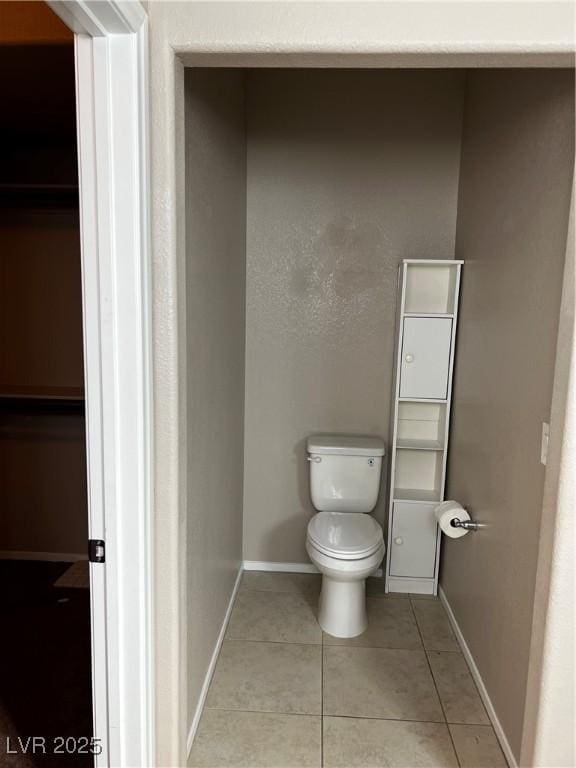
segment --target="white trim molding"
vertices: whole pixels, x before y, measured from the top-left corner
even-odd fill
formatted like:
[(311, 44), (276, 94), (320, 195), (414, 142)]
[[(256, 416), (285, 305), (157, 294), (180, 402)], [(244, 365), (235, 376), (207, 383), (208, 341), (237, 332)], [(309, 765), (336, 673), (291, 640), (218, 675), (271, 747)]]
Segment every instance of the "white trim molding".
[(187, 757), (189, 757), (204, 707), (209, 688), (215, 669), (218, 658), (223, 642), (232, 611), (240, 585), (244, 566), (240, 565), (224, 618), (215, 646), (204, 680), (197, 705), (189, 728), (186, 745), (187, 753)]
[(147, 17), (143, 7), (139, 1), (131, 0), (47, 0), (47, 3), (69, 28), (78, 34), (86, 34), (92, 37), (106, 37), (112, 34), (127, 34), (136, 33), (145, 24)]
[(496, 712), (478, 668), (471, 652), (467, 644), (443, 589), (440, 585), (438, 592), (440, 599), (446, 611), (448, 618), (477, 687), (481, 698), (510, 768), (517, 768), (518, 764)]
[[(106, 612), (106, 637), (100, 637), (93, 679), (97, 733), (99, 738), (103, 722), (107, 721), (108, 764), (113, 766), (150, 765), (153, 752), (152, 563), (150, 534), (152, 422), (150, 355), (149, 249), (147, 227), (147, 110), (141, 60), (147, 47), (146, 28), (135, 34), (76, 38), (78, 95), (81, 213), (90, 513), (90, 537), (106, 540), (106, 569), (97, 563), (90, 568), (93, 591), (93, 637), (104, 631), (96, 625), (102, 603)], [(106, 701), (103, 686), (103, 679), (107, 679)]]
[(311, 563), (270, 562), (264, 561), (253, 561), (245, 560), (243, 563), (243, 569), (247, 571), (283, 572), (284, 573), (319, 573), (318, 569)]
[[(243, 563), (243, 569), (246, 571), (257, 571), (268, 572), (291, 573), (317, 574), (321, 572), (311, 563), (298, 563), (270, 561), (253, 561), (245, 560)], [(374, 574), (375, 577), (382, 577), (383, 571), (380, 567)]]
[(152, 490), (153, 425), (151, 346), (151, 272), (149, 190), (148, 19), (141, 3), (116, 0), (54, 0), (48, 4), (75, 33), (77, 106), (88, 475), (89, 537), (106, 540), (106, 561), (90, 564), (94, 733), (103, 749), (95, 758), (96, 768), (155, 765), (155, 693), (153, 625)]

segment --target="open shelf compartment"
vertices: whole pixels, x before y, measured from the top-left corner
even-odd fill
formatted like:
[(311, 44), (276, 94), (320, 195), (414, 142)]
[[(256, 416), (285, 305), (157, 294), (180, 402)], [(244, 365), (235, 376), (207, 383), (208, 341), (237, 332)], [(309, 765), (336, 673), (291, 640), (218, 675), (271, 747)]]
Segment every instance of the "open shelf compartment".
[(441, 500), (442, 488), (443, 462), (444, 457), (442, 451), (407, 448), (398, 448), (396, 454), (394, 481), (394, 500), (408, 500), (433, 502)]
[(437, 489), (431, 490), (399, 488), (394, 488), (394, 502), (405, 501), (427, 503), (440, 503), (439, 493)]
[(437, 403), (400, 401), (398, 405), (398, 414), (396, 444), (397, 448), (403, 448), (417, 450), (430, 450), (441, 451), (445, 448), (446, 419), (447, 407), (445, 403)]
[(428, 264), (408, 264), (406, 275), (405, 298), (404, 313), (415, 315), (452, 315), (455, 309), (458, 271), (458, 261), (454, 265), (443, 262), (436, 264), (431, 260)]

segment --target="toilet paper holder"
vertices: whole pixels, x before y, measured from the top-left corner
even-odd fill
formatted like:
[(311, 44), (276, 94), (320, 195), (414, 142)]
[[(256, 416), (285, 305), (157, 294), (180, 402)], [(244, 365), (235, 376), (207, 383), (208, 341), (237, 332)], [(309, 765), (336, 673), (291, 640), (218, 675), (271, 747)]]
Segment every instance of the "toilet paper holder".
[(450, 521), (450, 526), (457, 528), (462, 528), (467, 530), (476, 531), (483, 527), (482, 524), (476, 522), (471, 520), (467, 521), (462, 521), (457, 518), (455, 518)]

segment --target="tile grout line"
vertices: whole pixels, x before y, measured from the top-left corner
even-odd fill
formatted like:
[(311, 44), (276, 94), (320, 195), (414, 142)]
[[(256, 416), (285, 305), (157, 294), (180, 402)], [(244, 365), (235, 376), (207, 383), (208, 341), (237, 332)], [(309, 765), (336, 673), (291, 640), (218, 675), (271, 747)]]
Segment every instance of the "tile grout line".
[[(324, 719), (325, 715), (324, 698), (324, 657), (326, 650), (332, 647), (337, 648), (387, 650), (397, 650), (417, 652), (422, 649), (424, 653), (441, 709), (443, 721), (434, 721), (417, 719), (413, 720), (401, 718), (370, 717), (351, 715), (333, 715), (338, 718), (398, 722), (430, 723), (443, 724), (448, 729), (448, 733), (457, 765), (461, 766), (443, 701), (440, 695), (429, 657), (429, 653), (437, 649), (426, 649), (415, 606), (415, 600), (410, 596), (400, 598), (409, 601), (411, 614), (414, 620), (421, 645), (421, 649), (393, 648), (377, 645), (350, 645), (346, 643), (328, 644), (322, 631), (318, 642), (306, 642), (290, 640), (275, 640), (255, 639), (239, 637), (228, 637), (232, 641), (241, 642), (298, 645), (320, 647), (321, 657), (321, 678), (320, 725), (321, 729), (320, 758), (320, 764), (323, 768), (325, 760), (324, 741)], [(304, 598), (308, 602), (311, 595), (309, 590), (299, 591), (291, 591), (271, 589), (252, 589), (244, 587), (242, 591), (263, 594), (286, 595), (290, 594)], [(275, 712), (268, 710), (240, 710), (221, 708), (225, 711), (238, 711), (291, 716), (307, 716), (306, 712)], [(376, 603), (382, 601), (376, 594), (368, 596)], [(461, 653), (460, 649), (441, 651), (448, 653)], [(490, 724), (478, 726), (490, 728)]]
[(452, 735), (449, 725), (448, 720), (444, 706), (434, 675), (430, 662), (427, 649), (425, 645), (422, 633), (419, 624), (417, 615), (413, 603), (412, 598), (410, 598), (410, 605), (421, 641), (426, 661), (433, 683), (444, 717), (447, 730), (456, 760), (457, 764), (460, 768), (461, 764)]
[(321, 647), (322, 640), (315, 643), (290, 640), (270, 640), (256, 639), (245, 637), (230, 637), (226, 636), (226, 642), (238, 642), (261, 643), (280, 645), (300, 645), (312, 647)]
[(321, 768), (324, 768), (324, 632), (320, 626), (321, 632), (321, 722), (320, 720), (321, 730), (320, 755), (320, 762)]
[[(424, 720), (404, 718), (380, 717), (361, 715), (327, 714), (325, 718), (360, 720), (367, 720), (381, 722), (398, 722), (415, 723), (435, 725), (448, 725), (442, 720)], [(263, 714), (278, 715), (292, 717), (309, 717), (318, 718), (322, 716), (317, 713), (303, 712), (287, 712), (274, 710), (254, 709), (239, 709), (227, 707), (206, 707), (207, 710), (214, 711), (235, 713), (240, 712), (255, 714)], [(491, 726), (487, 725), (485, 726), (473, 726), (475, 727), (490, 728)]]
[[(342, 643), (324, 643), (323, 639), (316, 643), (306, 642), (299, 640), (271, 640), (255, 639), (246, 637), (232, 636), (227, 635), (224, 641), (277, 644), (282, 645), (303, 645), (315, 647), (319, 646), (329, 648), (343, 648), (373, 650), (398, 650), (416, 653), (420, 652), (423, 648), (408, 648), (401, 646), (379, 645), (366, 645)], [(444, 653), (457, 654), (462, 652), (457, 650), (439, 651), (435, 649), (424, 649), (425, 650), (430, 650), (430, 652), (440, 652)]]
[[(446, 714), (446, 720), (449, 725), (477, 727), (493, 727), (490, 721), (487, 723), (464, 721), (456, 721), (448, 720), (448, 716)], [(465, 664), (466, 660), (462, 653), (457, 651), (448, 651), (432, 649), (425, 650), (425, 652), (429, 662), (430, 653), (445, 654), (458, 654), (459, 652)], [(474, 680), (471, 674), (466, 663), (466, 670), (469, 673), (471, 681), (474, 685), (474, 689), (482, 706), (484, 712), (489, 721), (489, 718), (487, 712)], [(429, 665), (431, 667), (430, 662)]]
[[(324, 655), (330, 648), (355, 650), (396, 650), (416, 652), (423, 650), (440, 706), (443, 720), (428, 720), (356, 715), (333, 715), (336, 719), (365, 720), (377, 722), (404, 723), (414, 723), (443, 725), (448, 728), (448, 734), (457, 766), (462, 766), (452, 735), (445, 706), (439, 691), (431, 663), (430, 653), (462, 653), (461, 649), (448, 650), (425, 647), (423, 636), (427, 626), (420, 628), (416, 606), (421, 600), (408, 597), (410, 604), (407, 615), (411, 615), (414, 621), (421, 646), (418, 650), (404, 647), (394, 648), (377, 645), (349, 645), (345, 643), (329, 644), (329, 637), (320, 630), (320, 639), (316, 642), (309, 642), (278, 640), (254, 639), (240, 637), (229, 638), (230, 642), (239, 643), (243, 642), (253, 645), (257, 643), (298, 646), (319, 648), (321, 657), (320, 674), (320, 734), (319, 765), (323, 768), (326, 760), (324, 719), (326, 715), (324, 701)], [(289, 718), (294, 717), (314, 717), (315, 713), (305, 712), (286, 712), (263, 709), (255, 709), (219, 707), (207, 707), (207, 709), (218, 710), (222, 712), (285, 716)], [(287, 594), (296, 594), (302, 597), (310, 597), (304, 593), (288, 593), (284, 591), (255, 589), (246, 591), (260, 594), (265, 593), (278, 595)], [(475, 724), (474, 726), (494, 731), (490, 724)], [(381, 602), (378, 598), (373, 597), (374, 602)]]

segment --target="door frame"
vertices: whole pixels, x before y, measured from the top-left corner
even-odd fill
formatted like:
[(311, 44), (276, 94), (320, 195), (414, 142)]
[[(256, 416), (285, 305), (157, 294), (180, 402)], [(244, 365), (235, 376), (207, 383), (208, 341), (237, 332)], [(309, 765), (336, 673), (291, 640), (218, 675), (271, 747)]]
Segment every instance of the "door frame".
[(147, 14), (139, 2), (116, 0), (48, 0), (48, 5), (75, 32), (75, 48), (86, 407), (89, 537), (106, 541), (106, 563), (90, 563), (94, 735), (103, 749), (95, 758), (97, 768), (112, 766), (152, 766), (155, 760), (153, 609), (153, 566), (151, 532), (153, 431), (151, 344), (151, 268), (149, 192), (148, 32)]

